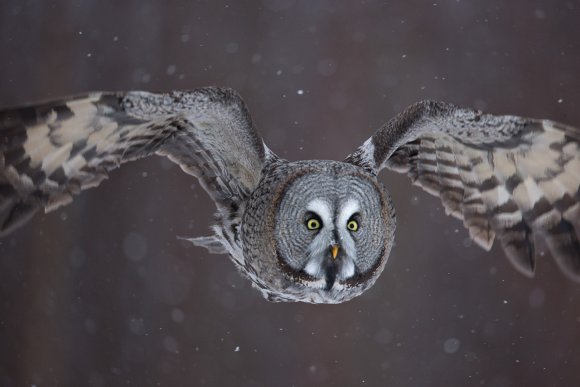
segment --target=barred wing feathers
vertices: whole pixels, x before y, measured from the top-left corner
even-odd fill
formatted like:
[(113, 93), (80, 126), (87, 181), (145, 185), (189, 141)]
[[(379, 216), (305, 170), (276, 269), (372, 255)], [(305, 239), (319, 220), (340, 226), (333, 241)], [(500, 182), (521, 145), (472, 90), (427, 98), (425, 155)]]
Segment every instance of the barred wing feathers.
[(253, 127), (250, 116), (240, 97), (231, 89), (205, 88), (191, 91), (160, 94), (141, 92), (113, 93), (95, 93), (39, 105), (0, 111), (0, 235), (8, 233), (26, 221), (41, 207), (49, 211), (72, 201), (72, 197), (84, 189), (96, 186), (107, 177), (108, 172), (126, 162), (156, 153), (167, 156), (181, 166), (183, 170), (199, 178), (202, 185), (212, 197), (220, 210), (225, 212), (234, 207), (253, 190), (258, 181), (267, 153), (265, 146)]
[(358, 162), (378, 171), (383, 167), (408, 175), (415, 184), (432, 194), (440, 197), (447, 213), (463, 221), (473, 240), (488, 251), (497, 237), (507, 256), (520, 272), (532, 277), (535, 266), (534, 236), (543, 237), (551, 253), (564, 273), (580, 282), (580, 139), (580, 130), (550, 121), (507, 116), (495, 116), (468, 109), (461, 109), (447, 103), (427, 101), (413, 105), (384, 126), (348, 159), (352, 162)]

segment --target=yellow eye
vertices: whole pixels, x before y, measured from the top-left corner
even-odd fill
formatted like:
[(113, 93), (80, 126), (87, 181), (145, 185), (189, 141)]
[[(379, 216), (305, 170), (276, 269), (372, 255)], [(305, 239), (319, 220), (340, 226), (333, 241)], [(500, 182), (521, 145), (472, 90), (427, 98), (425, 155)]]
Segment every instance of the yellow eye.
[(314, 218), (312, 218), (307, 220), (306, 225), (307, 229), (312, 230), (318, 230), (321, 226), (321, 222), (318, 220)]
[(347, 226), (348, 230), (353, 231), (355, 231), (354, 232), (358, 230), (359, 226), (358, 222), (355, 220), (350, 220), (347, 224)]

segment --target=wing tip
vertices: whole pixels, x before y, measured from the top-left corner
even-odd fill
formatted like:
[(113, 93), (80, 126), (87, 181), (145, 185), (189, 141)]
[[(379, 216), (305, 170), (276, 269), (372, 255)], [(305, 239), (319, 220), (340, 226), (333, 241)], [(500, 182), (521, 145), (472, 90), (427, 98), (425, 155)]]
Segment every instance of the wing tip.
[(562, 220), (560, 224), (554, 228), (555, 233), (544, 235), (549, 249), (560, 270), (569, 278), (575, 282), (580, 283), (580, 245), (573, 226), (569, 222)]
[(536, 261), (535, 258), (535, 248), (532, 233), (527, 229), (525, 229), (520, 232), (515, 231), (505, 234), (500, 238), (502, 247), (506, 256), (517, 271), (529, 278), (533, 278), (535, 274)]
[(30, 220), (41, 207), (35, 200), (29, 200), (23, 201), (18, 201), (6, 207), (6, 209), (0, 213), (0, 238), (6, 236), (22, 226)]

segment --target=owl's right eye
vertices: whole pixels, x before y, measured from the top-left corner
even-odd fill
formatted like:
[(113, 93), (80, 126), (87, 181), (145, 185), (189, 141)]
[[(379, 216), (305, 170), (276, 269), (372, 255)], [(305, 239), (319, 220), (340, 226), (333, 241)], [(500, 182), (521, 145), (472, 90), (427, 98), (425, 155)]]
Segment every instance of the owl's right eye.
[(306, 222), (306, 226), (308, 230), (317, 230), (321, 228), (321, 221), (316, 218), (312, 217), (314, 218), (309, 218)]

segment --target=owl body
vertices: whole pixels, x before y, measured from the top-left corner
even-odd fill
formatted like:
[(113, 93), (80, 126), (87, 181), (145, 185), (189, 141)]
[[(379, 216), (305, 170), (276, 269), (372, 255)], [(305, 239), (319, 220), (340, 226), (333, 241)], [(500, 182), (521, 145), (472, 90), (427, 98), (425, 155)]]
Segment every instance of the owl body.
[(79, 191), (99, 185), (108, 172), (126, 162), (154, 154), (166, 156), (198, 180), (217, 206), (213, 235), (187, 239), (213, 253), (229, 254), (236, 266), (268, 300), (339, 304), (360, 294), (373, 285), (384, 268), (394, 240), (395, 213), (388, 193), (376, 177), (383, 168), (408, 175), (413, 183), (440, 198), (447, 213), (461, 220), (476, 244), (488, 251), (497, 239), (510, 262), (522, 273), (532, 278), (536, 266), (535, 239), (543, 238), (551, 255), (565, 275), (580, 283), (580, 129), (550, 121), (510, 116), (496, 116), (442, 102), (423, 101), (410, 106), (379, 129), (342, 161), (313, 160), (290, 162), (279, 158), (266, 146), (256, 130), (246, 105), (234, 90), (212, 87), (166, 93), (137, 92), (96, 93), (13, 109), (0, 111), (0, 236), (8, 234), (29, 220), (39, 208), (49, 212), (70, 202)]

